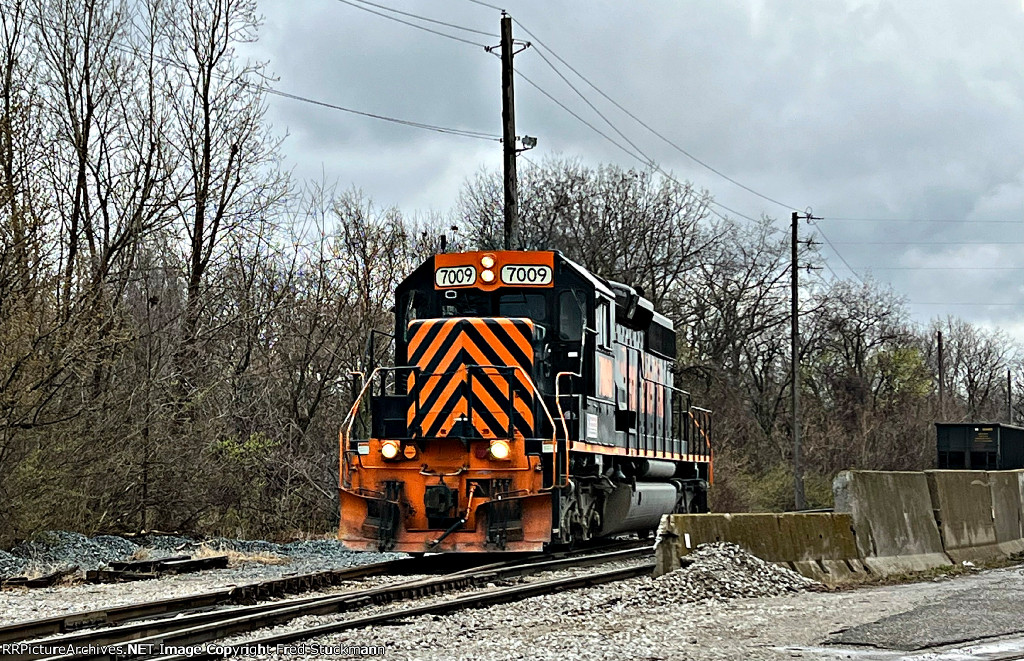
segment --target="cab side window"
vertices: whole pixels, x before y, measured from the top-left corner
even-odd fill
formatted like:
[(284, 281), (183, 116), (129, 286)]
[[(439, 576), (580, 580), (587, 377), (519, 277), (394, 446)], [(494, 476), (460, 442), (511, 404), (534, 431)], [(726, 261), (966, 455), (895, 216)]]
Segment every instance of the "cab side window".
[(609, 302), (599, 298), (595, 312), (595, 322), (597, 334), (597, 345), (610, 350), (611, 344), (611, 318), (610, 314), (611, 308)]
[(581, 341), (583, 336), (584, 314), (584, 308), (577, 292), (569, 290), (561, 292), (558, 303), (559, 319), (559, 339), (564, 341), (577, 342)]

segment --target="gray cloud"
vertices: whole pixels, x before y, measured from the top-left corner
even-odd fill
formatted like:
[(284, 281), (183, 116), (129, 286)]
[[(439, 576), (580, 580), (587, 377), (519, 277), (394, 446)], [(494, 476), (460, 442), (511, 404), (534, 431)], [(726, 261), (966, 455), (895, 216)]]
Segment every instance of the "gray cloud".
[[(779, 200), (830, 218), (820, 224), (849, 264), (906, 294), (918, 321), (949, 313), (1024, 335), (1022, 271), (963, 270), (972, 266), (1023, 266), (1020, 246), (959, 243), (1024, 241), (1024, 224), (984, 224), (979, 220), (1024, 220), (1024, 10), (1016, 0), (969, 3), (954, 0), (732, 1), (556, 4), (532, 0), (504, 3), (513, 16), (608, 93), (682, 147), (749, 186)], [(332, 0), (260, 0), (267, 21), (253, 54), (269, 61), (284, 90), (359, 109), (436, 124), (500, 133), (499, 62), (480, 49), (406, 27)], [(359, 186), (378, 201), (411, 211), (449, 208), (466, 176), (500, 163), (500, 145), (423, 132), (272, 97), (270, 117), (277, 128), (291, 133), (284, 150), (298, 174)], [(518, 132), (541, 138), (531, 158), (557, 153), (633, 166), (635, 161), (572, 118), (522, 81), (516, 82)], [(719, 201), (746, 214), (788, 218), (788, 211), (745, 192), (701, 168), (604, 103), (598, 103), (616, 125), (666, 169), (709, 189)], [(462, 0), (439, 2), (381, 0), (382, 4), (497, 33), (498, 13)], [(614, 135), (546, 66), (536, 50), (526, 50), (515, 61), (521, 71), (604, 131)], [(836, 219), (845, 217), (963, 219), (963, 223), (883, 223)], [(842, 277), (849, 273), (831, 250), (824, 246), (821, 256)], [(967, 302), (1015, 303), (991, 307), (950, 305)], [(601, 101), (595, 92), (573, 79), (594, 103)], [(460, 33), (471, 40), (493, 43), (489, 37)]]

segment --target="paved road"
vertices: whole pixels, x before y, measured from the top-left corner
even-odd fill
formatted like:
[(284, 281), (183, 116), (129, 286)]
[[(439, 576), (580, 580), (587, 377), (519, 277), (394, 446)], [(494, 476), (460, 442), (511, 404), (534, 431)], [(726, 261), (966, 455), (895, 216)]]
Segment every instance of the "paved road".
[[(864, 609), (852, 609), (850, 626), (835, 630), (825, 637), (820, 645), (782, 647), (792, 654), (827, 659), (851, 659), (861, 661), (927, 660), (931, 661), (1024, 659), (1024, 570), (1016, 567), (931, 583), (852, 591), (848, 595), (872, 595), (889, 613), (869, 621), (863, 621)], [(907, 607), (901, 610), (899, 605), (904, 596), (909, 597)]]

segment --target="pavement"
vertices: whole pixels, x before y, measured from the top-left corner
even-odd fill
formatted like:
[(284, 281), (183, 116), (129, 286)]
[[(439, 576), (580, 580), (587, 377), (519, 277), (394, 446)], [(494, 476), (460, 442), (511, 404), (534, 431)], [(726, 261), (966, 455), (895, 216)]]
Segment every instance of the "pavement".
[[(846, 610), (850, 625), (830, 631), (817, 645), (780, 645), (775, 650), (789, 652), (791, 656), (827, 659), (851, 659), (857, 661), (899, 661), (908, 660), (948, 661), (1024, 659), (1024, 570), (1017, 566), (932, 582), (852, 590), (847, 595), (865, 596), (890, 613), (865, 621), (865, 608), (836, 603), (838, 611)], [(836, 598), (844, 593), (832, 593)]]

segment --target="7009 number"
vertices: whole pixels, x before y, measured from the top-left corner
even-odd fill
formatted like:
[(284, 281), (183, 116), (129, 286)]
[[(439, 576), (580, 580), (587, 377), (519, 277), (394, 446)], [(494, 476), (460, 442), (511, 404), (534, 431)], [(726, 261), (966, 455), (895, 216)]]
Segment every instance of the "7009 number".
[(549, 285), (552, 281), (552, 271), (551, 267), (544, 265), (507, 265), (502, 267), (500, 273), (502, 282), (507, 285)]
[(435, 272), (435, 284), (439, 287), (447, 287), (470, 286), (476, 283), (476, 270), (471, 266), (460, 266), (458, 267), (444, 267), (438, 268)]

